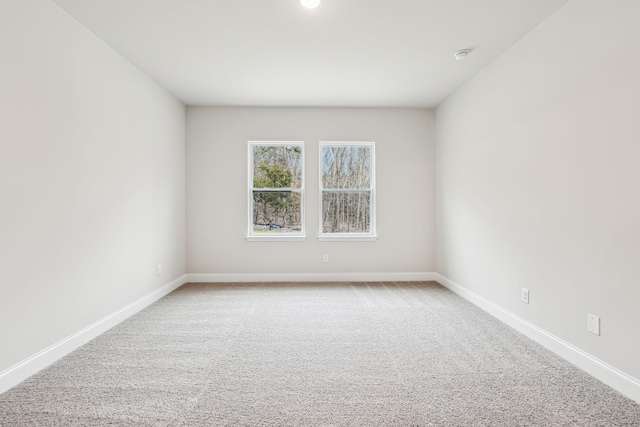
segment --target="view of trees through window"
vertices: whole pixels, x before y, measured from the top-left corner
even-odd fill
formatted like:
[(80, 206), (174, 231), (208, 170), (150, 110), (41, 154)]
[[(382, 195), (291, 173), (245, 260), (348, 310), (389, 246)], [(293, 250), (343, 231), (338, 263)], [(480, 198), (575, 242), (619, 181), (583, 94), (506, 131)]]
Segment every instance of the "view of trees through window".
[(252, 145), (252, 227), (253, 233), (267, 233), (300, 232), (302, 228), (302, 210), (303, 162), (302, 145), (268, 145)]
[(322, 207), (322, 233), (371, 233), (372, 166), (372, 144), (360, 145), (330, 145), (321, 145), (321, 167)]

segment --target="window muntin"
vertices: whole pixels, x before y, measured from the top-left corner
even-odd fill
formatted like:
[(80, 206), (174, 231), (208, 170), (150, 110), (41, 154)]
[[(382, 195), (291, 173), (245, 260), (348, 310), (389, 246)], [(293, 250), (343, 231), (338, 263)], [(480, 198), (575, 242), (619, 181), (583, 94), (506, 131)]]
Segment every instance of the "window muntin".
[(249, 228), (247, 240), (289, 240), (304, 239), (304, 142), (261, 142), (249, 142)]
[(320, 240), (375, 240), (375, 179), (374, 142), (321, 142), (319, 155), (320, 161)]

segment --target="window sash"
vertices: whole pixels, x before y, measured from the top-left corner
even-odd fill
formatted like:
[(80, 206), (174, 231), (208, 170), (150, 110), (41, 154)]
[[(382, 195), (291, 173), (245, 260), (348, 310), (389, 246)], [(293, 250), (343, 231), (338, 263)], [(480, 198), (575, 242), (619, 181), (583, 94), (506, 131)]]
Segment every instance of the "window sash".
[(363, 189), (343, 188), (341, 189), (328, 188), (326, 189), (322, 189), (320, 190), (324, 192), (339, 193), (366, 193), (374, 191), (371, 188)]
[(341, 191), (337, 192), (329, 191), (322, 191), (322, 215), (321, 220), (322, 228), (321, 233), (328, 235), (353, 235), (369, 235), (372, 231), (371, 215), (372, 203), (371, 191)]
[(278, 188), (258, 187), (252, 187), (252, 191), (257, 192), (293, 192), (302, 193), (302, 189), (300, 188)]
[[(377, 239), (376, 231), (375, 198), (375, 143), (371, 142), (343, 142), (321, 141), (319, 145), (319, 228), (318, 240), (333, 240), (354, 241), (358, 240), (367, 241)], [(367, 147), (370, 149), (369, 162), (369, 188), (325, 188), (323, 176), (323, 149), (329, 147)], [(323, 225), (324, 221), (323, 214), (324, 203), (323, 196), (327, 193), (358, 193), (369, 194), (369, 232), (352, 232), (348, 233), (330, 232), (323, 232)]]
[[(247, 241), (268, 240), (302, 240), (306, 239), (305, 232), (305, 215), (304, 211), (305, 203), (304, 199), (305, 187), (305, 166), (304, 141), (249, 141), (248, 146), (248, 203), (247, 207), (248, 221), (248, 232), (246, 238)], [(254, 171), (255, 151), (257, 147), (300, 147), (300, 187), (281, 187), (277, 188), (263, 187), (254, 187)], [(282, 232), (268, 232), (256, 233), (254, 230), (254, 214), (255, 210), (254, 195), (260, 193), (294, 193), (299, 194), (300, 200), (300, 231)]]

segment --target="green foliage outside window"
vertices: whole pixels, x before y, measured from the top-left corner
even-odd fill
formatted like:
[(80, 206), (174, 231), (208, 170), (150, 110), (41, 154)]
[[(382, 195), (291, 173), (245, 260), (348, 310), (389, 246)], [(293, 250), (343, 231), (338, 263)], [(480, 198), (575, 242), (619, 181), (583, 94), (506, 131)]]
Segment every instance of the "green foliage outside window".
[(301, 199), (302, 177), (302, 148), (298, 146), (290, 146), (278, 145), (270, 146), (253, 146), (253, 232), (299, 232), (301, 228)]

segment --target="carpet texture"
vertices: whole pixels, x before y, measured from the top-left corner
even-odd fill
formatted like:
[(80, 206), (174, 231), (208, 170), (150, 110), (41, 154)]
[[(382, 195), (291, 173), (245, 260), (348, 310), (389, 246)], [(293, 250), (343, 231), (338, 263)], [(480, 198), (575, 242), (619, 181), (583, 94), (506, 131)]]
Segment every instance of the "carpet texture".
[(526, 338), (433, 281), (404, 283), (266, 284), (188, 284), (0, 396), (0, 426), (84, 426), (117, 425), (158, 426), (640, 426), (640, 406)]

